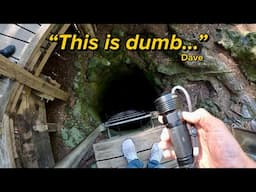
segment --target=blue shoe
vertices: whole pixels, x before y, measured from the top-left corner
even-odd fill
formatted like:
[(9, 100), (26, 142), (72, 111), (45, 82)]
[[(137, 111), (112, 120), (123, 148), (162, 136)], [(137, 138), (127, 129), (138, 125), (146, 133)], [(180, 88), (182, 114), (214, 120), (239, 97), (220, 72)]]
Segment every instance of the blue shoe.
[(9, 57), (14, 54), (14, 53), (16, 49), (17, 48), (13, 45), (10, 45), (4, 48), (5, 49), (0, 50), (0, 54), (1, 54), (6, 57), (8, 58)]
[(122, 151), (124, 155), (125, 158), (127, 159), (128, 163), (133, 160), (138, 159), (137, 153), (135, 147), (135, 146), (132, 140), (130, 139), (125, 139), (127, 140), (123, 141), (122, 146)]
[(151, 149), (151, 152), (150, 159), (148, 160), (152, 161), (154, 160), (158, 162), (161, 162), (163, 155), (163, 151), (159, 148), (158, 143), (154, 143)]

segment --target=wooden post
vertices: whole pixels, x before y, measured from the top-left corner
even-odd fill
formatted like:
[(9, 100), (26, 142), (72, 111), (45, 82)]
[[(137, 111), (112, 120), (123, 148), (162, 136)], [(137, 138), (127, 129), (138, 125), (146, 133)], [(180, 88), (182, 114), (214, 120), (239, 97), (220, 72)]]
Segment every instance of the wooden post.
[[(38, 66), (35, 70), (35, 76), (39, 76), (44, 66), (48, 60), (48, 59), (52, 53), (55, 48), (57, 44), (56, 42), (52, 42), (50, 46), (47, 50), (43, 58), (38, 65)], [(70, 26), (70, 24), (64, 24), (60, 30), (59, 29), (58, 34), (62, 34), (66, 32), (66, 31)]]
[(84, 35), (87, 33), (91, 35), (92, 37), (96, 37), (95, 36), (94, 30), (92, 24), (79, 24), (77, 25), (80, 30), (81, 30), (83, 36)]
[(1, 74), (11, 79), (16, 80), (20, 83), (25, 85), (31, 88), (51, 96), (65, 101), (69, 98), (69, 94), (60, 89), (59, 89), (52, 85), (44, 81), (40, 78), (35, 76), (29, 72), (2, 56), (0, 56), (0, 74)]

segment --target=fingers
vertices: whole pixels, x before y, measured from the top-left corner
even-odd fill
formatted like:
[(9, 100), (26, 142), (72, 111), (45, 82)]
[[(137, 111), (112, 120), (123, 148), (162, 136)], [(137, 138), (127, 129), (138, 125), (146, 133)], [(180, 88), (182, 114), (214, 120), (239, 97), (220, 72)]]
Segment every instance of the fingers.
[[(196, 111), (192, 112), (182, 112), (182, 118), (188, 122), (194, 124), (202, 124), (206, 121), (208, 121), (212, 119), (214, 119), (216, 118), (209, 113), (209, 112), (202, 108), (197, 109)], [(163, 116), (159, 115), (158, 117), (158, 121), (163, 124), (164, 124), (163, 120)]]
[(196, 111), (192, 112), (182, 112), (182, 115), (183, 119), (190, 123), (196, 124), (200, 124), (200, 121), (201, 123), (204, 119), (208, 119), (209, 117), (210, 116), (211, 116), (205, 109), (201, 108), (197, 109)]
[(163, 128), (162, 132), (160, 137), (161, 141), (169, 141), (170, 139), (169, 130), (167, 128)]
[(163, 116), (161, 115), (158, 116), (158, 120), (161, 124), (165, 124), (163, 122)]
[(167, 159), (176, 159), (176, 156), (174, 150), (164, 150), (163, 153), (163, 157)]
[(171, 147), (171, 143), (170, 139), (169, 130), (167, 128), (163, 128), (162, 132), (160, 136), (160, 140), (161, 140), (159, 143), (159, 147), (164, 150), (169, 148)]
[(182, 118), (189, 123), (195, 124), (194, 125), (198, 128), (202, 128), (207, 131), (212, 131), (218, 129), (223, 129), (223, 127), (225, 127), (224, 123), (219, 119), (210, 114), (209, 112), (202, 108), (200, 108), (193, 112), (182, 112)]
[(160, 141), (159, 144), (159, 148), (163, 150), (169, 149), (171, 147), (171, 143), (167, 141), (168, 142)]
[(163, 154), (164, 158), (170, 159), (174, 159), (176, 158), (174, 150), (171, 150), (172, 145), (170, 139), (169, 130), (166, 128), (165, 127), (162, 131), (160, 138), (161, 140), (159, 143), (159, 147), (163, 150)]

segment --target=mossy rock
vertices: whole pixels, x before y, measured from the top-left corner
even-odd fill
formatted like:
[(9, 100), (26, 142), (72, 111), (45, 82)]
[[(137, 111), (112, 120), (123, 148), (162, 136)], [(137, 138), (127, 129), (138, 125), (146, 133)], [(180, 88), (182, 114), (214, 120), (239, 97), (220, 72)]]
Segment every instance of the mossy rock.
[(174, 63), (170, 64), (159, 64), (157, 67), (157, 71), (160, 73), (170, 76), (177, 74), (186, 73), (188, 73), (189, 70), (186, 68), (181, 65), (183, 64), (177, 63)]
[(196, 108), (204, 108), (212, 114), (217, 117), (222, 118), (221, 114), (220, 116), (221, 109), (215, 102), (210, 99), (205, 99), (201, 101), (196, 105)]
[(66, 146), (73, 148), (79, 144), (85, 137), (85, 135), (81, 130), (76, 127), (72, 127), (71, 129), (64, 128), (61, 130), (61, 134), (64, 142)]
[(237, 60), (242, 71), (244, 73), (248, 80), (255, 82), (256, 82), (256, 34), (255, 32), (244, 35), (236, 31), (232, 31), (225, 29), (221, 30), (217, 30), (217, 43), (222, 46), (229, 51), (230, 51), (231, 56), (235, 58)]

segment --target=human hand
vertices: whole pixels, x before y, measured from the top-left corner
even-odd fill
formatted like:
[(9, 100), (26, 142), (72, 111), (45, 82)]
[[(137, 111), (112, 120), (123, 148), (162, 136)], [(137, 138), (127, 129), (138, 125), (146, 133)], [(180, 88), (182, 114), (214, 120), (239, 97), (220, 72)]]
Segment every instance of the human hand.
[[(197, 163), (199, 168), (237, 168), (256, 167), (256, 163), (251, 159), (245, 153), (222, 121), (212, 115), (204, 109), (200, 108), (193, 112), (182, 112), (183, 119), (189, 123), (194, 124), (198, 131), (199, 143), (199, 154)], [(170, 150), (171, 146), (172, 146), (168, 129), (164, 127), (161, 137), (161, 141), (158, 146), (163, 150), (163, 157), (168, 158), (175, 157), (175, 152)], [(161, 119), (158, 120), (161, 122)]]

